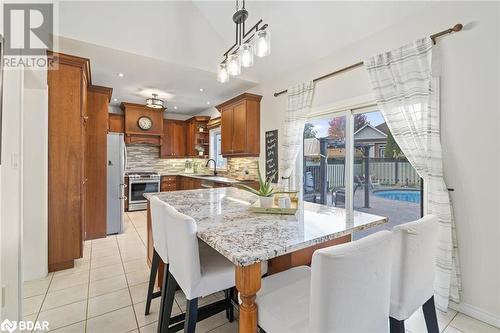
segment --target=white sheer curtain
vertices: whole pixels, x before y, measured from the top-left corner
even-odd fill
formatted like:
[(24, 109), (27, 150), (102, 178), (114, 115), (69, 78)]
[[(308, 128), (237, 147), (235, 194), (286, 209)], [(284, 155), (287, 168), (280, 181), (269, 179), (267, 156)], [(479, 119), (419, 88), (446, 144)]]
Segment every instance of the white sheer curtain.
[(436, 262), (435, 295), (436, 304), (439, 309), (447, 311), (449, 300), (459, 301), (461, 287), (455, 228), (449, 196), (443, 176), (439, 118), (439, 83), (437, 78), (432, 77), (432, 54), (433, 42), (428, 38), (423, 38), (395, 50), (377, 55), (367, 59), (364, 63), (368, 71), (372, 87), (375, 93), (377, 102), (391, 132), (408, 160), (424, 180), (425, 193), (424, 198), (424, 208), (426, 213), (437, 215), (439, 219), (440, 233)]
[(288, 102), (285, 117), (284, 132), (283, 132), (280, 157), (279, 183), (282, 188), (287, 188), (290, 183), (290, 189), (298, 190), (295, 187), (295, 178), (291, 177), (295, 167), (298, 154), (303, 141), (303, 132), (305, 123), (309, 114), (313, 96), (314, 88), (314, 83), (310, 81), (304, 83), (298, 84), (292, 87), (288, 88)]

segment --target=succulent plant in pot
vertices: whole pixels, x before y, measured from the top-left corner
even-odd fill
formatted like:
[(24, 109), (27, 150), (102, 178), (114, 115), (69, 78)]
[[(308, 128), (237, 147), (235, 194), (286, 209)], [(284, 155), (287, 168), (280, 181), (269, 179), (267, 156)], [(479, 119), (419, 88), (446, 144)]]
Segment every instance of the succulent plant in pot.
[(238, 187), (242, 187), (241, 188), (259, 196), (260, 204), (262, 208), (272, 208), (274, 200), (274, 195), (278, 193), (283, 193), (274, 190), (272, 186), (272, 180), (277, 173), (277, 171), (267, 178), (263, 178), (260, 171), (259, 163), (257, 161), (257, 169), (259, 184), (259, 188), (255, 189), (249, 186), (243, 184), (239, 184)]

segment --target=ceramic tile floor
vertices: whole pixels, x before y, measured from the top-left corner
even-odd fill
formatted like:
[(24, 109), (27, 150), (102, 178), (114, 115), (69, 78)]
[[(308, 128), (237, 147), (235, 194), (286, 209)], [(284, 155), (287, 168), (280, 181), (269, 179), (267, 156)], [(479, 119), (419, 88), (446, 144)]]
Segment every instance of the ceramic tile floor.
[[(146, 212), (133, 212), (124, 214), (124, 233), (119, 235), (97, 240), (85, 242), (83, 258), (76, 261), (74, 268), (54, 273), (43, 279), (25, 282), (24, 289), (23, 313), (25, 320), (49, 320), (51, 331), (76, 333), (85, 332), (104, 332), (108, 333), (133, 332), (156, 332), (158, 315), (159, 299), (153, 300), (150, 315), (144, 317), (144, 309), (149, 271), (145, 261), (146, 251)], [(500, 329), (491, 326), (451, 310), (447, 314), (438, 312), (439, 325), (443, 333), (500, 333)], [(237, 321), (228, 323), (224, 312), (198, 323), (196, 332), (226, 333), (237, 332)], [(422, 311), (418, 311), (406, 322), (407, 332), (412, 333), (426, 332)], [(183, 295), (178, 291), (173, 313), (177, 314), (184, 310), (185, 303)], [(204, 298), (199, 304), (203, 304), (222, 298), (224, 294), (218, 293)]]

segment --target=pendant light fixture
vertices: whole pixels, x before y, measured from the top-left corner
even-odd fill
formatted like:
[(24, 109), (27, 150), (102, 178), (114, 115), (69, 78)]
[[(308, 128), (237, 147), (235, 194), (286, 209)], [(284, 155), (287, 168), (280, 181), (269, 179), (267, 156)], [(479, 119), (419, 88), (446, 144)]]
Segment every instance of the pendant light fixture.
[(146, 99), (146, 106), (148, 107), (157, 109), (164, 108), (164, 101), (158, 98), (158, 94), (154, 93), (153, 93), (151, 98)]
[(218, 81), (223, 83), (228, 81), (230, 76), (236, 76), (241, 74), (241, 67), (247, 68), (253, 66), (254, 62), (254, 54), (258, 57), (264, 57), (269, 55), (271, 50), (270, 37), (267, 24), (263, 24), (263, 20), (261, 19), (247, 31), (245, 31), (245, 22), (248, 17), (248, 12), (245, 8), (245, 0), (242, 1), (242, 9), (239, 8), (239, 1), (236, 0), (236, 11), (233, 16), (233, 21), (236, 26), (236, 40), (234, 45), (229, 48), (223, 55), (224, 59), (219, 66), (218, 71)]

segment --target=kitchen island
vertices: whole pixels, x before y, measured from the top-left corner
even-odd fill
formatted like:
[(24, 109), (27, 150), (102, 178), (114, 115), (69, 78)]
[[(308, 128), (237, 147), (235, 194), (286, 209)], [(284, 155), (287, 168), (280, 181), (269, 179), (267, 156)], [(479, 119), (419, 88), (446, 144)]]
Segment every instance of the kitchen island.
[[(351, 217), (345, 209), (304, 202), (300, 203), (297, 213), (293, 215), (258, 214), (248, 211), (249, 206), (259, 198), (248, 192), (235, 188), (227, 187), (184, 191), (164, 192), (145, 195), (148, 199), (154, 196), (169, 204), (182, 213), (190, 216), (196, 221), (198, 237), (235, 264), (236, 287), (242, 300), (240, 307), (240, 332), (256, 332), (257, 322), (257, 309), (254, 301), (261, 282), (260, 262), (269, 260), (269, 274), (302, 264), (309, 264), (314, 249), (350, 241), (353, 232), (373, 227), (387, 222), (387, 218), (355, 211)], [(148, 259), (152, 256), (152, 243), (150, 213), (148, 208)]]

